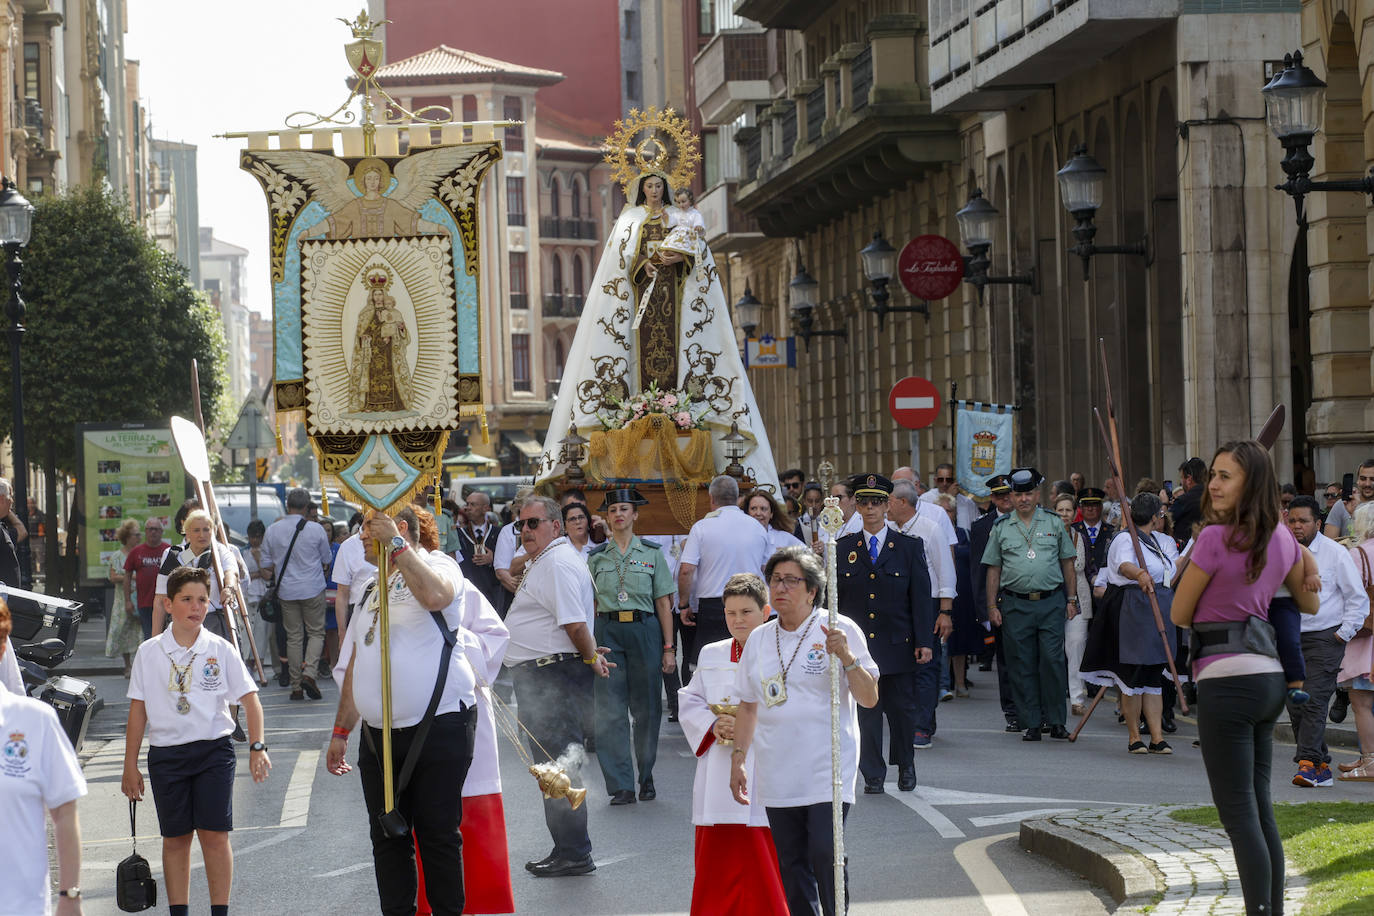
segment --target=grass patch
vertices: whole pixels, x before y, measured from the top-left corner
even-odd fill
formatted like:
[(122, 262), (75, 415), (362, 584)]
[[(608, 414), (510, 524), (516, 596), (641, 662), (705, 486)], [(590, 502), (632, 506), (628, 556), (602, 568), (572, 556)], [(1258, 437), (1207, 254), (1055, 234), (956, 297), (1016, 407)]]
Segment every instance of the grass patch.
[[(1275, 816), (1284, 845), (1285, 854), (1308, 879), (1309, 885), (1303, 916), (1363, 916), (1374, 911), (1374, 803), (1338, 802), (1311, 802), (1274, 805)], [(1216, 809), (1211, 806), (1173, 811), (1169, 815), (1178, 821), (1221, 829)]]

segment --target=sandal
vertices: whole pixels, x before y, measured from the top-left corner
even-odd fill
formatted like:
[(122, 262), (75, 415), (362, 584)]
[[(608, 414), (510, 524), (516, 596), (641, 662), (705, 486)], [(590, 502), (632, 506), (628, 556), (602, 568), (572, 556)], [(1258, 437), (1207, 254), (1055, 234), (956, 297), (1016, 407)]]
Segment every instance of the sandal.
[(1128, 744), (1128, 752), (1132, 754), (1145, 754), (1149, 752), (1144, 742), (1138, 740)]
[(1338, 764), (1338, 769), (1342, 772), (1350, 772), (1358, 768), (1374, 763), (1374, 754), (1367, 754), (1357, 758), (1354, 762), (1348, 763), (1342, 763)]
[(1165, 741), (1161, 740), (1160, 742), (1151, 742), (1148, 747), (1148, 753), (1153, 754), (1172, 754), (1173, 751), (1170, 745)]
[(1374, 758), (1370, 759), (1365, 759), (1362, 765), (1347, 771), (1340, 773), (1336, 778), (1342, 781), (1365, 781), (1374, 782)]

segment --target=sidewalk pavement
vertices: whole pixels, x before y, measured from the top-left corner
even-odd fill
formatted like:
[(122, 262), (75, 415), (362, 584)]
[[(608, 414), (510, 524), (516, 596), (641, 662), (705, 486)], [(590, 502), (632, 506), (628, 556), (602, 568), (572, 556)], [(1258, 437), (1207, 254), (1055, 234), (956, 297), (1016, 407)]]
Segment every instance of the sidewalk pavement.
[[(1173, 916), (1177, 914), (1244, 915), (1245, 907), (1229, 839), (1223, 831), (1176, 821), (1168, 813), (1184, 806), (1146, 806), (1081, 811), (1040, 820), (1022, 821), (1019, 844), (1028, 851), (1045, 857), (1103, 887), (1128, 912), (1147, 910), (1153, 916)], [(1299, 913), (1306, 890), (1306, 878), (1290, 871), (1286, 882), (1285, 912)]]

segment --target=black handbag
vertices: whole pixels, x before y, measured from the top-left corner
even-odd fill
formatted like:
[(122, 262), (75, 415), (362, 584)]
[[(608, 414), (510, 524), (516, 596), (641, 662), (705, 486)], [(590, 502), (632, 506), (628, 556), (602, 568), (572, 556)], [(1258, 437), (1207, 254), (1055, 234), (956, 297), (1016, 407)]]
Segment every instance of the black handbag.
[(132, 854), (117, 865), (116, 891), (117, 905), (120, 910), (126, 912), (139, 912), (155, 907), (157, 903), (157, 883), (153, 877), (148, 861), (136, 852), (136, 838), (135, 815), (137, 801), (130, 800), (131, 834), (134, 840), (134, 850)]
[(281, 620), (281, 608), (278, 598), (278, 587), (291, 556), (297, 539), (307, 523), (306, 519), (302, 518), (298, 524), (292, 537), (280, 568), (275, 571), (272, 584), (268, 586), (258, 606), (258, 613), (261, 619), (269, 623), (275, 623)]

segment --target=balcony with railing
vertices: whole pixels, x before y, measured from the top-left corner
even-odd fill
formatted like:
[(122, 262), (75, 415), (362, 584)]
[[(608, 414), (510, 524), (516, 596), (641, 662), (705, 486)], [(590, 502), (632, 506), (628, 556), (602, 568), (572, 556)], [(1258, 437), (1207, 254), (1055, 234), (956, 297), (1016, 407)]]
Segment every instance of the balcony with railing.
[(1031, 94), (1103, 58), (1180, 15), (1180, 0), (994, 0), (930, 0), (928, 74), (934, 111), (1004, 110)]
[(950, 117), (932, 114), (927, 94), (922, 91), (917, 61), (918, 36), (923, 27), (922, 17), (905, 13), (874, 16), (868, 23), (865, 43), (844, 45), (818, 68), (818, 78), (787, 85), (785, 95), (759, 113), (757, 126), (736, 133), (745, 161), (736, 203), (767, 236), (790, 236), (828, 222), (919, 177), (924, 172), (961, 158), (956, 121)]
[(528, 294), (521, 292), (511, 292), (509, 295), (510, 309), (528, 309)]
[(595, 242), (597, 238), (596, 225), (595, 221), (591, 219), (564, 217), (541, 217), (539, 222), (541, 239), (582, 240)]
[(705, 241), (715, 254), (744, 251), (763, 241), (765, 237), (759, 229), (757, 221), (741, 210), (736, 203), (738, 182), (726, 181), (714, 186), (699, 199), (697, 206), (702, 215), (705, 226)]
[(544, 295), (542, 312), (543, 318), (561, 318), (576, 319), (580, 317), (585, 303), (585, 297), (580, 295), (553, 293)]
[(723, 31), (713, 36), (694, 59), (693, 68), (697, 104), (703, 123), (713, 125), (732, 122), (749, 104), (767, 101), (770, 95), (767, 33), (754, 31)]

